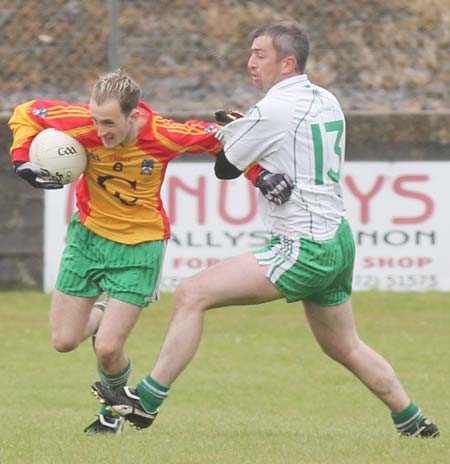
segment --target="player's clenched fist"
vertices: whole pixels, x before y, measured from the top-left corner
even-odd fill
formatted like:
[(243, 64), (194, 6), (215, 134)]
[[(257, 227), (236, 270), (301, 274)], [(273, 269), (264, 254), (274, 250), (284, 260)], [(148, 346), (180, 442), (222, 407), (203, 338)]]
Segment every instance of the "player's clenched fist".
[(256, 185), (264, 196), (270, 201), (278, 205), (284, 204), (289, 199), (291, 195), (294, 184), (290, 177), (285, 174), (276, 173), (272, 173), (263, 169), (257, 179)]
[(64, 187), (60, 182), (51, 180), (47, 181), (41, 179), (41, 177), (49, 177), (49, 172), (43, 168), (33, 163), (29, 162), (13, 162), (14, 170), (18, 176), (26, 181), (35, 188), (52, 189), (60, 189)]

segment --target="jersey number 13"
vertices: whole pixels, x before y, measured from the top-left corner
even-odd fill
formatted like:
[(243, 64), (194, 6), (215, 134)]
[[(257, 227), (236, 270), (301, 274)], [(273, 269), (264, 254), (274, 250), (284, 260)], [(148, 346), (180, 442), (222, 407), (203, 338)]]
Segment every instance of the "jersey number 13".
[(323, 185), (324, 181), (324, 154), (322, 133), (324, 132), (326, 137), (335, 135), (333, 149), (334, 153), (338, 158), (338, 170), (336, 171), (330, 168), (325, 174), (333, 181), (337, 183), (340, 179), (340, 173), (342, 162), (342, 153), (341, 144), (344, 131), (344, 120), (337, 120), (326, 122), (322, 125), (317, 123), (311, 124), (311, 128), (313, 140), (315, 163), (315, 185)]

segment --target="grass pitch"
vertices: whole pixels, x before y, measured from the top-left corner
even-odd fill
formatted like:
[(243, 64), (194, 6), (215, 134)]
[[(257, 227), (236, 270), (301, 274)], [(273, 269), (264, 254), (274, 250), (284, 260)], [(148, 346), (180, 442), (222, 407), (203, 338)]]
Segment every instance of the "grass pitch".
[[(323, 355), (308, 328), (300, 305), (277, 302), (258, 307), (229, 308), (209, 313), (206, 318), (204, 339), (195, 359), (174, 385), (155, 424), (149, 429), (138, 432), (126, 425), (122, 436), (85, 436), (81, 430), (96, 417), (97, 403), (90, 393), (90, 383), (96, 379), (95, 363), (90, 343), (85, 343), (72, 353), (58, 354), (50, 346), (47, 323), (49, 295), (31, 292), (1, 292), (0, 297), (0, 460), (1, 464), (122, 463), (246, 463), (371, 464), (450, 463), (450, 297), (444, 293), (399, 294), (381, 293), (358, 293), (354, 295), (355, 314), (360, 335), (392, 363), (411, 396), (440, 427), (442, 436), (437, 440), (401, 439), (396, 434), (386, 408), (344, 369)], [(163, 295), (162, 300), (145, 310), (127, 345), (135, 368), (129, 383), (136, 383), (153, 365), (169, 321), (172, 309), (172, 295)]]

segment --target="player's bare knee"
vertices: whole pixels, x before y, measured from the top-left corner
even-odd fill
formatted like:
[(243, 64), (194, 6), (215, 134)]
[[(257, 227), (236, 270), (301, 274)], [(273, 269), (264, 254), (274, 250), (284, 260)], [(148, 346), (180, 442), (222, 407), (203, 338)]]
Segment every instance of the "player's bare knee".
[(78, 347), (81, 341), (77, 338), (72, 336), (65, 336), (61, 334), (57, 333), (51, 333), (51, 339), (52, 345), (55, 350), (59, 352), (68, 352), (72, 351)]
[(327, 356), (343, 365), (347, 367), (351, 366), (352, 362), (353, 354), (357, 348), (356, 346), (348, 344), (336, 343), (338, 344), (328, 343), (321, 343), (320, 345), (322, 350)]
[(98, 360), (101, 366), (103, 366), (107, 371), (110, 366), (114, 364), (116, 360), (120, 357), (121, 352), (115, 344), (111, 343), (111, 340), (105, 340), (105, 341), (97, 339), (95, 343), (95, 352)]
[(177, 287), (175, 291), (175, 306), (177, 311), (189, 311), (202, 310), (202, 295), (200, 289), (196, 284), (194, 278), (188, 278), (180, 283)]

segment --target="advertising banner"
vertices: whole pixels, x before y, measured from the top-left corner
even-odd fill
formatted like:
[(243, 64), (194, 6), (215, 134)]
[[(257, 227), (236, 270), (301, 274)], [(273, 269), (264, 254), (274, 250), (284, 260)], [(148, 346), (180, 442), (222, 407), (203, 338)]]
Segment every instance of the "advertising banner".
[[(343, 184), (348, 219), (352, 227), (357, 248), (357, 255), (354, 278), (354, 290), (381, 290), (404, 291), (450, 290), (450, 245), (447, 238), (450, 234), (450, 215), (445, 201), (450, 195), (450, 162), (346, 162)], [(162, 196), (172, 227), (172, 237), (168, 244), (163, 272), (162, 291), (172, 291), (179, 281), (223, 259), (263, 246), (268, 238), (257, 210), (256, 190), (245, 177), (230, 181), (219, 181), (214, 177), (212, 162), (171, 163), (167, 171)], [(65, 233), (68, 221), (75, 208), (74, 193), (75, 187), (73, 183), (60, 191), (47, 191), (45, 198), (45, 230), (44, 283), (46, 291), (50, 291), (54, 284), (65, 239)]]

